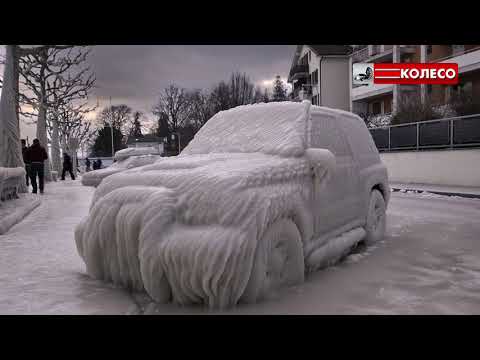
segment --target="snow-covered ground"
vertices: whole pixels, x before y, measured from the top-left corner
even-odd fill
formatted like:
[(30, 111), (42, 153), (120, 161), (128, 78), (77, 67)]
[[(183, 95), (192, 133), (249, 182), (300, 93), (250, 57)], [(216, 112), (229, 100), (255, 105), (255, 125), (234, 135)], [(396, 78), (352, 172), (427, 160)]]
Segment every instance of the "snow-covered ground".
[(80, 185), (79, 180), (47, 184), (43, 203), (25, 219), (0, 238), (0, 314), (63, 314), (68, 313), (89, 314), (136, 313), (139, 304), (144, 314), (189, 314), (210, 313), (233, 314), (480, 314), (480, 209), (480, 200), (457, 198), (428, 194), (393, 193), (388, 212), (387, 236), (384, 241), (370, 248), (360, 249), (337, 266), (309, 275), (305, 283), (273, 295), (269, 300), (253, 305), (242, 305), (227, 311), (214, 311), (199, 307), (180, 307), (173, 305), (157, 305), (149, 302), (147, 297), (139, 294), (132, 296), (123, 290), (91, 279), (85, 275), (85, 267), (77, 253), (73, 236), (73, 228), (87, 212), (94, 189)]
[(0, 314), (111, 314), (132, 312), (136, 309), (129, 294), (110, 285), (95, 281), (86, 276), (84, 265), (75, 248), (73, 228), (88, 211), (93, 188), (82, 186), (79, 181), (67, 180), (63, 182), (47, 183), (41, 204), (25, 219), (13, 227), (5, 234), (0, 236)]

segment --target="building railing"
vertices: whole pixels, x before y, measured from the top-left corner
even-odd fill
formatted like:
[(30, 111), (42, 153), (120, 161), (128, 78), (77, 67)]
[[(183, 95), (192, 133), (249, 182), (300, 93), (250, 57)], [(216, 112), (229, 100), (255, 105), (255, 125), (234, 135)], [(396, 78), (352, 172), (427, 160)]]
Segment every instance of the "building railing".
[(379, 151), (390, 151), (413, 150), (417, 151), (429, 149), (456, 149), (463, 148), (480, 147), (480, 114), (471, 115), (410, 123), (374, 128), (369, 129), (373, 139)]
[(293, 66), (289, 74), (291, 78), (299, 77), (304, 76), (308, 76), (309, 69), (308, 65), (298, 64), (294, 66)]
[(454, 53), (451, 54), (447, 56), (441, 58), (429, 60), (429, 62), (434, 62), (436, 63), (448, 60), (456, 57), (470, 53), (475, 51), (480, 50), (480, 47), (477, 47), (470, 49)]
[(367, 47), (361, 49), (351, 54), (353, 63), (359, 62), (362, 62), (369, 57), (368, 49), (368, 45)]

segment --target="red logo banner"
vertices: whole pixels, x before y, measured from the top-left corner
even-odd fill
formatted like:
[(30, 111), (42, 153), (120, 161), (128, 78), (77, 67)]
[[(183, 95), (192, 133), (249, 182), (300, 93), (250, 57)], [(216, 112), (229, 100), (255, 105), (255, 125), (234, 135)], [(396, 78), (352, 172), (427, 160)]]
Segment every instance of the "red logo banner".
[(374, 63), (374, 84), (440, 84), (453, 85), (458, 84), (458, 64), (454, 63)]

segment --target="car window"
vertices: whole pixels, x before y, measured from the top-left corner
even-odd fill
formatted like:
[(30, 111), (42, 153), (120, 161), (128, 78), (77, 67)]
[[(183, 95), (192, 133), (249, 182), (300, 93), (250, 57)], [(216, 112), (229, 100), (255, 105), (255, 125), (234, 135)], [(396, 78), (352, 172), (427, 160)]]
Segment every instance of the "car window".
[(339, 156), (351, 155), (350, 149), (345, 136), (341, 130), (337, 119), (333, 116), (316, 114), (311, 114), (310, 133), (310, 146), (316, 148), (325, 148), (331, 151), (334, 155)]

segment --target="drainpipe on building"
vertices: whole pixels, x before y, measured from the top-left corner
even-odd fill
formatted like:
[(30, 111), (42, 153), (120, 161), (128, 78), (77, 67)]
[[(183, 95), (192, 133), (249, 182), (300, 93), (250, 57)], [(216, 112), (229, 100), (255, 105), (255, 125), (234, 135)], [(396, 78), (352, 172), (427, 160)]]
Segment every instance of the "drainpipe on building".
[[(400, 89), (398, 84), (394, 84), (393, 86), (393, 90), (392, 111), (392, 115), (393, 113), (394, 115), (397, 110), (400, 96)], [(400, 61), (400, 50), (399, 45), (393, 45), (392, 51), (393, 59), (393, 63), (399, 63)]]
[(318, 104), (319, 106), (323, 106), (321, 89), (322, 69), (322, 63), (323, 57), (320, 57), (319, 65), (318, 88)]

